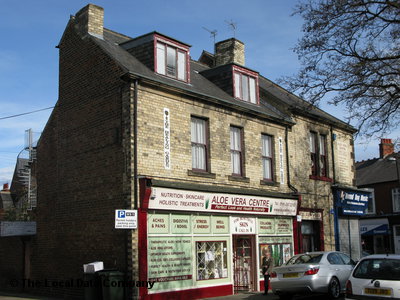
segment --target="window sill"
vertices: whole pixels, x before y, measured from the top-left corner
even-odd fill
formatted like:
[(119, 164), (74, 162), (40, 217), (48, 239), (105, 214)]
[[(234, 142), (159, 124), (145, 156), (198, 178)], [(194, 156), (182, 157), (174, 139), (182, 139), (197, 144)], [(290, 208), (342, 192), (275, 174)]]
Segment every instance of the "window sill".
[(234, 181), (241, 182), (249, 183), (250, 181), (250, 179), (246, 177), (238, 176), (229, 175), (228, 178), (228, 180)]
[(333, 179), (332, 179), (328, 177), (319, 176), (315, 175), (310, 175), (309, 178), (315, 180), (323, 181), (328, 182), (333, 182)]
[(280, 183), (273, 181), (264, 180), (260, 180), (260, 185), (275, 186), (280, 186)]
[(207, 178), (215, 179), (216, 178), (216, 174), (215, 173), (211, 173), (206, 171), (202, 171), (188, 170), (188, 176), (193, 176)]

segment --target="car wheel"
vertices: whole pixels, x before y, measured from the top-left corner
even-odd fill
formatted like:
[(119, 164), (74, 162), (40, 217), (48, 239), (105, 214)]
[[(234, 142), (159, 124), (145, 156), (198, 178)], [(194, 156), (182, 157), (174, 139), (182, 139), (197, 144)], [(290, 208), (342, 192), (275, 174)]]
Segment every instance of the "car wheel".
[(340, 296), (340, 284), (337, 278), (333, 277), (330, 282), (329, 284), (329, 288), (328, 292), (330, 299), (338, 299)]
[(292, 294), (285, 293), (283, 294), (279, 294), (279, 299), (282, 300), (290, 300), (294, 297), (293, 296)]

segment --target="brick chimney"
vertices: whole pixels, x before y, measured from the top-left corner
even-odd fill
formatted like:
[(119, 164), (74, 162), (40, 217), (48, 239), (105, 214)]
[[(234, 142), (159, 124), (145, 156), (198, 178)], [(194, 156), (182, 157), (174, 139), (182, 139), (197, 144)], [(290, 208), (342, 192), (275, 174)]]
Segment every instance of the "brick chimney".
[(386, 157), (386, 156), (394, 153), (394, 145), (392, 141), (392, 139), (381, 139), (381, 143), (379, 144), (380, 158), (382, 158)]
[(9, 191), (9, 184), (8, 183), (4, 183), (3, 186), (3, 190), (1, 191)]
[(233, 38), (222, 41), (215, 44), (215, 62), (216, 66), (225, 65), (225, 64), (234, 63), (244, 66), (245, 64), (245, 48), (244, 43), (234, 38)]
[(104, 9), (101, 7), (93, 4), (89, 4), (84, 7), (76, 13), (75, 18), (77, 24), (80, 32), (82, 36), (84, 36), (89, 33), (90, 34), (100, 38), (103, 38), (104, 14)]

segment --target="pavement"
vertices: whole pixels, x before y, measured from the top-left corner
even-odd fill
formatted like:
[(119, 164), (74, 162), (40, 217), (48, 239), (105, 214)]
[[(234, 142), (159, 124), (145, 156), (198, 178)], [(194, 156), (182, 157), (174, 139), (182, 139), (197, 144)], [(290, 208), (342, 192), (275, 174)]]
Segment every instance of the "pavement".
[(266, 295), (262, 292), (246, 292), (242, 293), (233, 295), (219, 297), (207, 298), (207, 300), (237, 300), (241, 299), (258, 300), (274, 300), (279, 299), (279, 297), (275, 295), (274, 296), (271, 292)]
[[(207, 300), (238, 300), (242, 299), (255, 300), (279, 300), (278, 296), (272, 294), (271, 292), (265, 295), (261, 292), (248, 292), (232, 295), (220, 297), (207, 298)], [(15, 293), (5, 293), (0, 291), (0, 300), (60, 300), (60, 298), (55, 298), (40, 296), (35, 296), (27, 294)], [(326, 300), (327, 296), (315, 295), (308, 296), (294, 297), (294, 300)], [(345, 298), (340, 298), (342, 300)]]
[[(260, 292), (249, 292), (247, 293), (243, 293), (221, 297), (207, 298), (207, 300), (237, 300), (241, 299), (258, 300), (278, 300), (279, 298), (271, 293), (266, 295)], [(47, 297), (35, 296), (27, 294), (7, 293), (0, 292), (0, 300), (60, 300), (60, 298), (51, 298)]]
[(0, 300), (60, 300), (60, 298), (55, 298), (40, 296), (34, 296), (29, 294), (19, 293), (11, 293), (1, 292), (0, 290)]
[[(279, 297), (275, 295), (270, 292), (266, 295), (263, 294), (263, 292), (246, 292), (248, 293), (243, 293), (232, 295), (220, 297), (207, 298), (207, 300), (237, 300), (241, 299), (256, 300), (279, 300)], [(308, 295), (306, 296), (297, 296), (293, 297), (293, 300), (325, 300), (327, 299), (327, 295)], [(338, 299), (340, 300), (344, 300), (343, 296)]]

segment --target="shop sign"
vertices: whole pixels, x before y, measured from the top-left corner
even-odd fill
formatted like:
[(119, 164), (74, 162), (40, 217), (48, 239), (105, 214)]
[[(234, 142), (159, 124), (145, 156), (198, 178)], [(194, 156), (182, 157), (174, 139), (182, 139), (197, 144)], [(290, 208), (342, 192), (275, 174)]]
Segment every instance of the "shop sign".
[(289, 199), (252, 196), (202, 192), (163, 188), (153, 188), (149, 203), (149, 208), (152, 209), (178, 210), (185, 211), (208, 212), (241, 213), (245, 213), (269, 215), (280, 215), (295, 216), (297, 208), (297, 200)]
[(279, 244), (283, 243), (287, 243), (291, 244), (292, 242), (292, 237), (290, 236), (260, 236), (259, 238), (259, 242), (260, 244), (267, 243)]
[(232, 233), (235, 234), (255, 234), (256, 232), (256, 220), (255, 218), (235, 217), (231, 217), (231, 221)]
[(192, 276), (193, 272), (192, 267), (192, 245), (190, 237), (148, 237), (148, 280), (155, 282), (153, 290), (158, 290), (187, 287), (192, 286)]
[(172, 215), (171, 217), (172, 233), (177, 234), (190, 234), (191, 232), (191, 216), (189, 215)]
[(221, 216), (213, 216), (211, 217), (212, 225), (212, 232), (215, 234), (228, 234), (230, 229), (229, 224), (229, 217)]
[(164, 165), (165, 169), (171, 169), (171, 152), (170, 133), (170, 113), (168, 108), (164, 108)]
[(258, 219), (258, 233), (261, 234), (274, 234), (275, 232), (275, 219), (269, 218), (271, 219), (266, 219)]
[(370, 219), (360, 220), (360, 234), (365, 236), (368, 235), (386, 235), (390, 234), (389, 227), (388, 219), (386, 218), (380, 218), (378, 219)]
[(169, 232), (169, 215), (165, 214), (149, 214), (148, 219), (148, 231), (149, 233), (168, 234)]
[(211, 217), (209, 216), (194, 216), (193, 219), (193, 233), (202, 234), (207, 234), (211, 233)]
[(322, 213), (320, 212), (304, 211), (300, 211), (300, 213), (301, 219), (305, 220), (309, 220), (320, 221), (322, 220)]
[(279, 166), (280, 180), (280, 184), (284, 184), (285, 183), (284, 178), (284, 169), (283, 152), (283, 141), (282, 137), (279, 137), (278, 141), (279, 147)]
[(371, 193), (363, 192), (359, 192), (348, 190), (336, 190), (336, 205), (339, 209), (339, 212), (343, 215), (364, 215), (368, 207), (368, 199)]
[(290, 219), (281, 219), (279, 218), (275, 220), (275, 230), (276, 234), (291, 234), (292, 230), (292, 220)]

